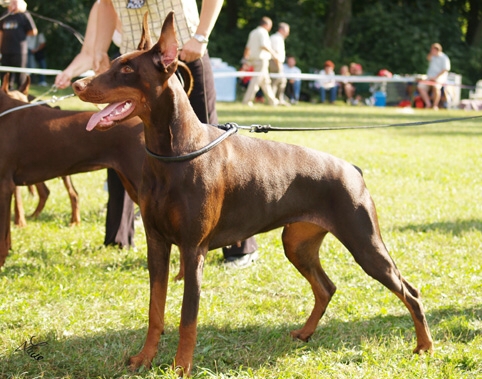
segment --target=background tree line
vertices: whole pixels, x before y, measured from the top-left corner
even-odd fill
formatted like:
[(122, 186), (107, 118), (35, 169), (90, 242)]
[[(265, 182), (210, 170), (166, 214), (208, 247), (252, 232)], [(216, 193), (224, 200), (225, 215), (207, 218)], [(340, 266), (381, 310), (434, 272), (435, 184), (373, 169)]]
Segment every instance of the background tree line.
[[(209, 49), (211, 57), (219, 57), (238, 69), (249, 31), (256, 27), (260, 18), (265, 15), (272, 18), (276, 29), (276, 24), (283, 21), (291, 25), (291, 34), (286, 41), (287, 52), (295, 56), (302, 71), (307, 72), (322, 68), (324, 60), (331, 59), (336, 63), (337, 67), (355, 61), (362, 64), (366, 73), (376, 73), (382, 67), (399, 74), (425, 73), (427, 65), (426, 56), (432, 42), (440, 42), (451, 59), (452, 71), (462, 74), (464, 83), (473, 84), (482, 77), (482, 0), (386, 0), (382, 2), (373, 0), (225, 0), (223, 9), (210, 39)], [(56, 2), (41, 0), (27, 0), (31, 11), (62, 21), (84, 34), (87, 19), (93, 0), (64, 0)], [(80, 50), (80, 44), (72, 34), (58, 25), (35, 17), (39, 29), (45, 33), (48, 42), (47, 51), (49, 68), (64, 68)]]

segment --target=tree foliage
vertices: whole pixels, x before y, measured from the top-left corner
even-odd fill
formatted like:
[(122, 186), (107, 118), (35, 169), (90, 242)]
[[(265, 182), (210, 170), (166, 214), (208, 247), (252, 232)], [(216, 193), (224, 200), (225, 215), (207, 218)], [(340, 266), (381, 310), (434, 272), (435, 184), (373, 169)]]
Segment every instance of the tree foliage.
[[(223, 9), (210, 39), (209, 49), (211, 57), (220, 57), (231, 65), (239, 67), (248, 34), (255, 27), (262, 16), (271, 16), (275, 25), (283, 20), (291, 25), (291, 34), (286, 41), (287, 52), (296, 56), (301, 69), (306, 72), (321, 68), (325, 60), (330, 59), (336, 63), (337, 67), (355, 61), (362, 63), (367, 72), (375, 73), (382, 67), (396, 73), (424, 73), (427, 67), (426, 56), (431, 43), (440, 42), (451, 59), (453, 71), (463, 74), (465, 83), (473, 83), (482, 77), (482, 4), (480, 0), (387, 0), (382, 2), (373, 0), (225, 0)], [(64, 68), (80, 50), (80, 44), (70, 32), (56, 24), (34, 17), (40, 30), (47, 36), (48, 68)], [(57, 19), (84, 33), (88, 15), (94, 0), (63, 0), (59, 3), (39, 0), (28, 0), (29, 9), (39, 14)]]

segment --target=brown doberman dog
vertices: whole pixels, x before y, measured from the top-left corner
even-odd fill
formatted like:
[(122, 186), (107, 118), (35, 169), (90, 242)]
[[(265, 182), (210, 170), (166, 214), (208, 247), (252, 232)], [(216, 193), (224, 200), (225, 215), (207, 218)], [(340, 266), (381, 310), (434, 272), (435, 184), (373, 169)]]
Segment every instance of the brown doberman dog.
[[(72, 211), (70, 223), (72, 225), (76, 225), (80, 224), (81, 218), (80, 219), (79, 197), (78, 193), (74, 187), (70, 176), (63, 176), (62, 179), (70, 199)], [(10, 91), (8, 88), (10, 74), (6, 73), (3, 78), (1, 89), (12, 98), (28, 103), (29, 101), (30, 76), (27, 76), (26, 80), (18, 90)], [(44, 182), (40, 182), (33, 185), (28, 186), (29, 191), (32, 196), (34, 192), (35, 187), (39, 197), (39, 201), (36, 208), (30, 217), (37, 218), (44, 208), (50, 193), (50, 190)], [(20, 189), (20, 187), (16, 187), (14, 194), (14, 224), (20, 227), (26, 226), (26, 220)]]
[(417, 340), (416, 353), (432, 350), (433, 344), (418, 291), (404, 279), (388, 252), (381, 237), (375, 207), (361, 174), (353, 165), (328, 154), (303, 147), (232, 134), (214, 147), (211, 141), (217, 141), (225, 132), (219, 128), (199, 122), (179, 81), (174, 73), (178, 64), (178, 46), (172, 12), (165, 20), (158, 42), (151, 49), (147, 32), (139, 45), (143, 50), (126, 54), (113, 61), (109, 70), (100, 75), (75, 82), (72, 87), (83, 101), (112, 104), (90, 120), (88, 128), (108, 129), (119, 121), (138, 116), (144, 121), (147, 156), (144, 166), (139, 200), (147, 238), (150, 287), (149, 324), (145, 344), (140, 353), (130, 358), (131, 369), (150, 365), (157, 352), (160, 336), (164, 330), (164, 314), (168, 282), (170, 250), (173, 243), (178, 246), (184, 262), (185, 282), (180, 325), (180, 339), (174, 363), (180, 375), (189, 375), (192, 368), (203, 266), (208, 250), (232, 244), (256, 234), (283, 226), (282, 240), (286, 256), (311, 285), (315, 299), (314, 309), (303, 328), (291, 332), (292, 337), (307, 341), (314, 332), (336, 288), (320, 265), (319, 248), (327, 233), (331, 233), (343, 243), (366, 273), (380, 282), (397, 295), (410, 311), (415, 327)]
[(25, 105), (25, 102), (10, 98), (4, 91), (0, 92), (0, 132), (0, 268), (4, 263), (11, 245), (10, 228), (11, 200), (16, 186), (31, 185), (58, 177), (108, 168), (116, 170), (131, 198), (136, 202), (138, 190), (141, 180), (142, 167), (145, 157), (143, 124), (140, 119), (136, 118), (123, 122), (120, 127), (106, 132), (88, 133), (85, 128), (93, 112), (63, 110), (42, 106), (38, 106), (21, 109), (5, 114), (5, 111)]

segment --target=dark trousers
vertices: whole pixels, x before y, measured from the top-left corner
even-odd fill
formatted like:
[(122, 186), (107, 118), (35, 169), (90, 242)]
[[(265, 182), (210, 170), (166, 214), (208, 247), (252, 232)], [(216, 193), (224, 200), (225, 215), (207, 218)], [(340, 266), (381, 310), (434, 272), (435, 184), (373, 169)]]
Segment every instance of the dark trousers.
[[(27, 66), (28, 54), (2, 54), (2, 65), (5, 66), (24, 68), (28, 67)], [(9, 88), (13, 90), (13, 89), (17, 89), (25, 82), (27, 75), (26, 73), (10, 73), (10, 77)]]

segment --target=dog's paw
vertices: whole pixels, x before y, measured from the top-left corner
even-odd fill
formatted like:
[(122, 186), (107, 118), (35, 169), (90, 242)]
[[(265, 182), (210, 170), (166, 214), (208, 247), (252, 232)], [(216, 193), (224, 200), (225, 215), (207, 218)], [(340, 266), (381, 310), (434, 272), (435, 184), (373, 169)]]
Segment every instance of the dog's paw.
[(418, 354), (423, 355), (421, 354), (427, 353), (430, 355), (434, 354), (433, 353), (433, 343), (432, 341), (428, 341), (422, 344), (419, 343), (413, 351), (414, 354)]
[(142, 369), (147, 369), (147, 370), (151, 368), (151, 363), (152, 359), (150, 359), (141, 352), (141, 353), (138, 354), (130, 358), (128, 362), (128, 369), (133, 372)]
[(174, 278), (174, 281), (180, 281), (184, 279), (184, 270), (181, 269), (178, 273)]
[(312, 334), (313, 333), (307, 333), (303, 332), (303, 329), (299, 329), (301, 330), (297, 330), (290, 332), (290, 334), (293, 339), (297, 339), (301, 340), (305, 342), (308, 342)]

